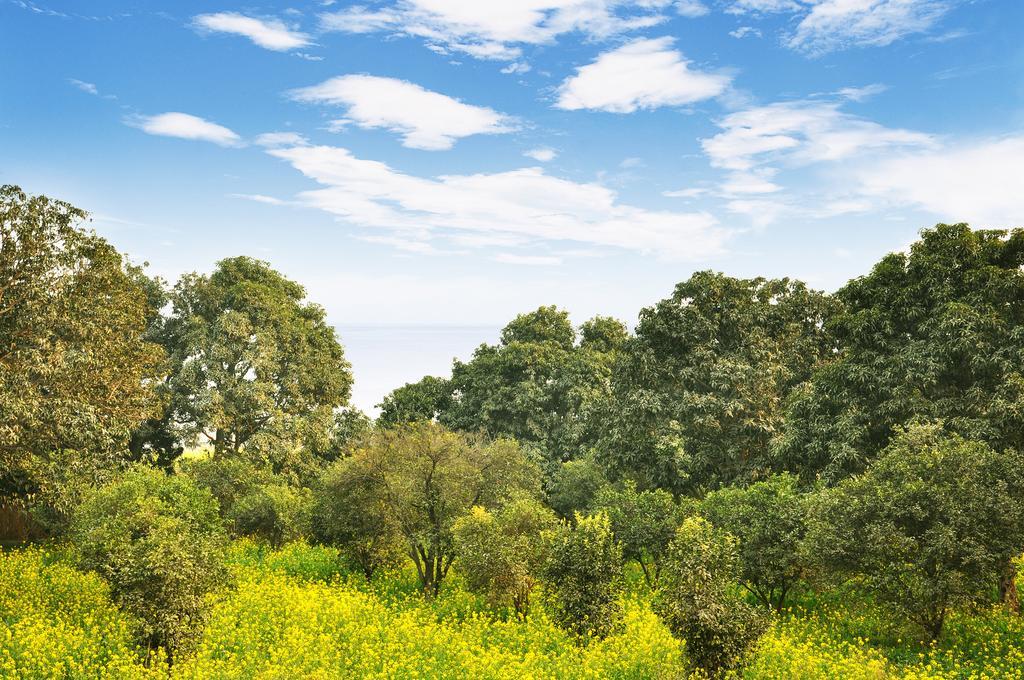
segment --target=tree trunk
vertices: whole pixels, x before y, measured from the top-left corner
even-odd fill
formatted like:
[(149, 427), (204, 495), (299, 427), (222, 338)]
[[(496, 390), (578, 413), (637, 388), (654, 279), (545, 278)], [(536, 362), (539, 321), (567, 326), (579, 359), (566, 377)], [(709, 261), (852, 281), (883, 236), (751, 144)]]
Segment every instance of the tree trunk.
[(1016, 582), (1016, 566), (1012, 560), (1004, 568), (999, 581), (999, 593), (1001, 602), (1011, 611), (1017, 614), (1021, 614), (1021, 607), (1018, 590)]

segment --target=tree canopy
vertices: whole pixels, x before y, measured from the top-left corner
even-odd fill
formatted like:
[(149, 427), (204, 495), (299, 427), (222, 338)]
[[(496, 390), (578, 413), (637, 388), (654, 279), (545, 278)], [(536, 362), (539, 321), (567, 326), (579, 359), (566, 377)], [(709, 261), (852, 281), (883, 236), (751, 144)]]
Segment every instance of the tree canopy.
[(820, 367), (812, 381), (800, 388), (787, 412), (785, 432), (774, 445), (778, 464), (806, 476), (821, 474), (832, 481), (863, 469), (888, 443), (896, 429), (913, 419), (941, 420), (946, 429), (990, 444), (998, 450), (1024, 446), (1024, 231), (985, 231), (958, 224), (925, 229), (907, 253), (892, 253), (881, 260), (868, 275), (852, 280), (835, 295), (844, 304), (841, 312), (828, 319), (827, 330), (837, 339), (837, 359)]
[(163, 356), (160, 347), (145, 338), (148, 322), (154, 312), (134, 270), (108, 242), (79, 226), (88, 214), (64, 202), (27, 194), (13, 186), (0, 187), (0, 500), (37, 503), (63, 514), (70, 509), (67, 493), (81, 480), (96, 483), (123, 461), (128, 437), (137, 424), (158, 409), (153, 390)]
[(172, 292), (173, 310), (164, 327), (164, 340), (171, 356), (172, 375), (168, 385), (170, 418), (178, 436), (185, 441), (198, 440), (212, 444), (216, 457), (243, 451), (280, 469), (289, 466), (289, 455), (301, 443), (312, 443), (311, 449), (328, 438), (334, 423), (334, 409), (347, 403), (352, 383), (350, 368), (333, 328), (326, 323), (322, 307), (305, 301), (305, 289), (269, 267), (265, 262), (246, 257), (223, 259), (210, 276), (191, 274), (182, 277)]
[(834, 352), (834, 342), (824, 323), (837, 311), (839, 305), (830, 297), (791, 280), (739, 279), (704, 271), (677, 285), (672, 296), (641, 312), (635, 336), (621, 348), (611, 381), (612, 398), (606, 404), (598, 450), (603, 463), (613, 472), (633, 478), (645, 485), (665, 488), (677, 493), (698, 491), (754, 478), (771, 468), (770, 442), (781, 431), (786, 399)]

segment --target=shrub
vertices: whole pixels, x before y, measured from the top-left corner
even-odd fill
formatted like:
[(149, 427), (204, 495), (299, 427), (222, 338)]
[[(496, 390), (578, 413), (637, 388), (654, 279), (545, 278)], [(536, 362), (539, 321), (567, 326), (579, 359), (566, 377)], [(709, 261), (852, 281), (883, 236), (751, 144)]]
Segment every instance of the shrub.
[(560, 517), (571, 519), (575, 513), (586, 513), (600, 489), (609, 483), (602, 468), (591, 454), (581, 458), (561, 463), (552, 476), (548, 493), (548, 502)]
[(686, 642), (688, 652), (693, 663), (712, 675), (717, 675), (737, 665), (764, 629), (765, 621), (762, 615), (735, 593), (739, 565), (736, 539), (728, 533), (717, 529), (703, 518), (691, 517), (683, 522), (669, 546), (662, 571), (655, 607), (673, 633)]
[(737, 537), (739, 541), (740, 576), (744, 586), (765, 605), (781, 612), (787, 598), (804, 573), (806, 559), (801, 547), (807, 528), (807, 497), (798, 491), (796, 477), (786, 474), (772, 477), (744, 488), (728, 487), (709, 494), (701, 504), (702, 511), (713, 524)]
[(233, 506), (229, 516), (236, 533), (255, 537), (265, 541), (276, 548), (287, 542), (302, 538), (306, 532), (308, 501), (308, 491), (279, 483), (262, 485), (238, 499)]
[(110, 583), (113, 599), (126, 611), (139, 619), (138, 637), (148, 650), (163, 647), (171, 658), (196, 639), (207, 607), (205, 595), (224, 580), (225, 570), (223, 566), (224, 532), (213, 497), (185, 478), (168, 476), (156, 470), (140, 468), (97, 490), (77, 509), (72, 522), (72, 535), (84, 567), (96, 571)]
[(556, 522), (554, 514), (537, 500), (527, 497), (522, 497), (511, 501), (493, 513), (479, 506), (473, 508), (470, 513), (457, 520), (453, 530), (457, 559), (469, 590), (486, 595), (492, 606), (512, 606), (520, 617), (525, 617), (529, 609), (531, 593), (537, 581), (543, 558), (541, 532), (551, 528)]
[(359, 512), (367, 512), (376, 521), (393, 523), (403, 537), (407, 551), (414, 563), (424, 593), (430, 598), (437, 595), (454, 559), (451, 530), (455, 520), (474, 506), (494, 507), (517, 493), (539, 493), (539, 467), (513, 440), (501, 439), (488, 442), (451, 431), (436, 423), (420, 422), (375, 432), (351, 455), (351, 475), (363, 480), (363, 489), (354, 497), (359, 503)]
[(311, 534), (314, 540), (324, 544), (337, 546), (363, 573), (368, 580), (380, 568), (399, 564), (404, 557), (403, 540), (394, 516), (387, 511), (378, 492), (376, 481), (368, 468), (357, 459), (343, 458), (333, 463), (324, 474), (314, 492), (310, 518)]
[(612, 532), (608, 516), (601, 513), (593, 516), (576, 515), (575, 524), (564, 521), (555, 529), (547, 533), (548, 553), (544, 566), (545, 590), (548, 596), (553, 619), (561, 626), (574, 634), (604, 637), (613, 631), (621, 614), (620, 596), (622, 589), (622, 551)]

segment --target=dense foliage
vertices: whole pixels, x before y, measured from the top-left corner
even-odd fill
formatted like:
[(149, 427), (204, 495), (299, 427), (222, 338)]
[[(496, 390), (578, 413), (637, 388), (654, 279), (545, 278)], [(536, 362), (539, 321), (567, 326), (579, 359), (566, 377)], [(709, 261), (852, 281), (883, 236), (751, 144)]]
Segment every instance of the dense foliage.
[(848, 480), (821, 496), (809, 539), (810, 553), (833, 572), (859, 575), (868, 589), (921, 627), (931, 639), (939, 638), (949, 611), (959, 606), (983, 603), (1012, 558), (1019, 554), (1024, 540), (1024, 458), (1014, 452), (999, 454), (987, 445), (951, 435), (933, 426), (915, 426), (900, 432), (867, 473)]
[(184, 651), (201, 633), (201, 624), (208, 606), (206, 595), (223, 582), (224, 533), (214, 498), (184, 478), (169, 476), (156, 470), (136, 469), (94, 492), (76, 509), (72, 524), (72, 538), (84, 568), (96, 571), (110, 584), (113, 598), (125, 611), (137, 617), (139, 636), (149, 651), (162, 648), (172, 655)]
[(447, 378), (427, 376), (385, 396), (376, 421), (347, 404), (352, 379), (340, 340), (302, 287), (260, 261), (245, 257), (221, 259), (211, 274), (187, 274), (170, 288), (79, 225), (86, 213), (64, 203), (3, 186), (0, 205), (0, 540), (37, 536), (44, 544), (0, 554), (0, 674), (4, 677), (223, 677), (1024, 678), (1024, 628), (1015, 583), (1024, 562), (1024, 268), (1024, 234), (939, 225), (832, 296), (788, 279), (742, 279), (699, 271), (642, 314), (634, 335), (617, 320), (598, 316), (574, 328), (566, 311), (548, 305), (512, 319), (495, 345), (482, 345)]
[(133, 269), (107, 241), (78, 227), (88, 214), (66, 203), (41, 196), (28, 196), (15, 186), (0, 186), (0, 504), (31, 505), (49, 521), (61, 522), (79, 499), (82, 487), (106, 479), (128, 455), (125, 450), (132, 428), (159, 408), (152, 389), (163, 356), (160, 347), (145, 339), (150, 311), (148, 298)]

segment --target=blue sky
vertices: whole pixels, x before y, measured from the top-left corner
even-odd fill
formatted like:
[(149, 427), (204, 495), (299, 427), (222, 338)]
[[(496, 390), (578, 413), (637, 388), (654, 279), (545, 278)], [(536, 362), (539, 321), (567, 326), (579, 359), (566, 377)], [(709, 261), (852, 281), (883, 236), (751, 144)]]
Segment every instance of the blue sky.
[(259, 256), (304, 284), (339, 327), (362, 324), (499, 326), (516, 313), (553, 302), (569, 309), (578, 321), (597, 312), (633, 321), (640, 308), (665, 296), (695, 269), (712, 268), (736, 275), (795, 276), (830, 291), (939, 220), (1000, 227), (1024, 225), (1024, 2), (1013, 0), (402, 0), (396, 2), (261, 4), (222, 2), (79, 2), (0, 0), (0, 181), (63, 198), (93, 212), (93, 227), (150, 270), (172, 280), (186, 270), (208, 271), (219, 258), (240, 254)]

